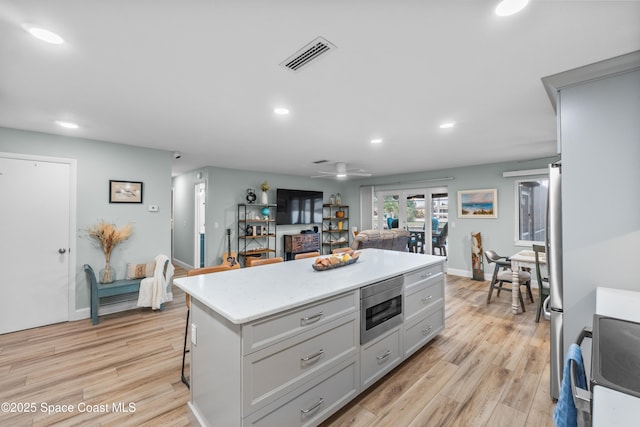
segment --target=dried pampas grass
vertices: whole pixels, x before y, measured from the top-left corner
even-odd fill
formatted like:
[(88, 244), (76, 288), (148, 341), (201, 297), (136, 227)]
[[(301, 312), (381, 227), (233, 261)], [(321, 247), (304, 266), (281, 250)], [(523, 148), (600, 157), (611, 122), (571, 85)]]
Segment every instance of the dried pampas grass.
[(130, 223), (119, 229), (113, 224), (100, 220), (98, 223), (86, 229), (88, 236), (97, 240), (100, 244), (105, 256), (106, 263), (104, 277), (100, 278), (103, 283), (112, 282), (110, 267), (110, 257), (113, 250), (118, 244), (128, 239), (132, 234), (133, 228)]

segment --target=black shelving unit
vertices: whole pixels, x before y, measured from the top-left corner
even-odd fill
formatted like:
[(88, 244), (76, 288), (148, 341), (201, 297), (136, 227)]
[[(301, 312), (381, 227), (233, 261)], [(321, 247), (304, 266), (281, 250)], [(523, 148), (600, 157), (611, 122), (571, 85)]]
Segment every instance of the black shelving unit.
[[(267, 258), (275, 256), (277, 249), (277, 245), (276, 232), (277, 228), (276, 219), (276, 204), (238, 204), (237, 208), (238, 228), (237, 234), (238, 246), (238, 255), (241, 265), (244, 266), (247, 257), (260, 257)], [(263, 214), (265, 209), (269, 211), (268, 215)]]

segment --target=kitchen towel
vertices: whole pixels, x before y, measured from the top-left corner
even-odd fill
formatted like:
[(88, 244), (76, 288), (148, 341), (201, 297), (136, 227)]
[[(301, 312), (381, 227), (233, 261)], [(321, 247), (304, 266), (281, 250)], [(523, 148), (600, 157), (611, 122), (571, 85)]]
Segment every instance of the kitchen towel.
[(565, 361), (563, 375), (559, 397), (553, 416), (553, 419), (557, 427), (572, 427), (577, 426), (577, 410), (574, 403), (571, 387), (570, 370), (570, 361), (572, 360), (576, 363), (577, 371), (576, 385), (581, 388), (586, 389), (586, 380), (584, 366), (581, 349), (576, 343), (570, 345)]

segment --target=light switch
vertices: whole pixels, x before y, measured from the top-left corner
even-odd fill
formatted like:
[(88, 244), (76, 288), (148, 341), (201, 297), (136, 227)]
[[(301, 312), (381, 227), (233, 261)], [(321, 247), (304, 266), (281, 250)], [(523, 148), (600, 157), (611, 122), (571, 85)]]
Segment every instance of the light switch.
[(196, 324), (192, 324), (191, 331), (191, 342), (195, 347), (197, 344), (197, 326)]

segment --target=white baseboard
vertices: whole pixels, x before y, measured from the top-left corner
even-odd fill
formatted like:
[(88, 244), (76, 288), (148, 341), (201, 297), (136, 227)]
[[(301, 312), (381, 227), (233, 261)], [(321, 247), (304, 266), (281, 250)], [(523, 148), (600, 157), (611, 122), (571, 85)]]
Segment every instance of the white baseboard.
[(73, 312), (69, 321), (74, 321), (79, 320), (86, 319), (90, 318), (90, 307), (86, 307), (86, 308), (77, 309)]
[[(105, 315), (129, 310), (137, 308), (138, 294), (136, 293), (121, 301), (103, 305), (98, 307), (98, 315), (101, 316)], [(87, 319), (91, 317), (91, 310), (89, 306), (85, 308), (77, 309), (72, 315), (69, 321)], [(173, 296), (172, 292), (168, 292), (167, 295), (169, 301), (173, 301)]]
[(189, 270), (195, 268), (190, 264), (185, 262), (174, 258), (172, 261), (175, 264), (185, 269)]

